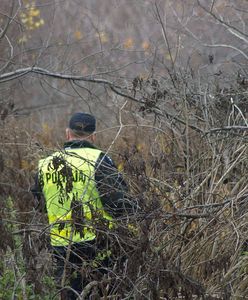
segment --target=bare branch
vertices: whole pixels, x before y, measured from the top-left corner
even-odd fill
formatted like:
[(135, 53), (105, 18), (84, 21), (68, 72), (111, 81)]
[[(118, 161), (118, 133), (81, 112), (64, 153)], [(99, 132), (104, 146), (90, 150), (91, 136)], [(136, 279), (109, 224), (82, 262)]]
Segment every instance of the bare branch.
[[(104, 84), (110, 87), (112, 91), (123, 97), (124, 97), (141, 104), (146, 104), (145, 100), (138, 99), (128, 94), (126, 94), (116, 89), (120, 89), (120, 87), (107, 80), (103, 79), (96, 78), (92, 78), (92, 76), (81, 76), (77, 75), (65, 74), (51, 72), (45, 69), (37, 67), (29, 67), (27, 68), (19, 69), (15, 71), (7, 73), (0, 75), (0, 82), (3, 82), (15, 79), (26, 75), (29, 73), (34, 73), (51, 77), (59, 79), (63, 79), (75, 81), (82, 81), (96, 83), (100, 84)], [(163, 117), (166, 116), (171, 118), (175, 120), (184, 125), (186, 125), (186, 122), (178, 117), (167, 112), (162, 112), (158, 107), (154, 106), (153, 111), (158, 115)], [(195, 125), (189, 124), (189, 127), (195, 130), (200, 133), (204, 133), (204, 131)]]
[(157, 3), (155, 3), (156, 13), (157, 17), (162, 29), (162, 33), (168, 49), (169, 54), (173, 69), (174, 69), (174, 61), (172, 55), (170, 46), (166, 31), (165, 26), (161, 18), (161, 17)]
[(205, 44), (203, 43), (204, 46), (215, 48), (218, 47), (229, 48), (234, 50), (238, 52), (247, 59), (248, 59), (248, 55), (245, 54), (245, 52), (238, 48), (234, 46), (226, 44)]
[(248, 37), (248, 35), (245, 33), (241, 31), (237, 28), (233, 26), (232, 25), (227, 23), (221, 19), (216, 16), (211, 10), (206, 9), (206, 7), (201, 4), (200, 0), (197, 0), (199, 6), (205, 11), (209, 14), (220, 23), (228, 29), (228, 31), (229, 31), (237, 37), (241, 39), (247, 43), (248, 43), (248, 40), (244, 37)]
[(14, 10), (15, 2), (16, 1), (12, 0), (12, 3), (9, 16), (7, 21), (5, 25), (3, 30), (1, 31), (0, 36), (0, 40), (4, 37), (12, 20), (13, 20), (12, 15)]
[(248, 131), (248, 127), (246, 126), (228, 126), (224, 127), (218, 128), (213, 128), (206, 132), (206, 134), (218, 132), (223, 131)]

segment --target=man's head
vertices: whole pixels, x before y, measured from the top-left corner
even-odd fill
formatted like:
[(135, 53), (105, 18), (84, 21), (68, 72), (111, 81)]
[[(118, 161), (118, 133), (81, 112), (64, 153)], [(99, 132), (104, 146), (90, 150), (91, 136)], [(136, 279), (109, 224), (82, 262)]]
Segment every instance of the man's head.
[(66, 130), (66, 134), (67, 140), (89, 140), (89, 141), (94, 143), (95, 141), (95, 137), (96, 121), (95, 117), (87, 113), (79, 112), (73, 114), (69, 121), (69, 125), (67, 129)]

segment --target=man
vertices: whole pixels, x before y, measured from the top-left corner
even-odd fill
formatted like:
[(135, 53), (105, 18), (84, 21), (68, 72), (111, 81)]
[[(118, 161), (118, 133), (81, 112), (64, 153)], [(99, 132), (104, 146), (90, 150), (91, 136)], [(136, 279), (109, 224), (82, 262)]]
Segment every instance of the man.
[[(95, 138), (96, 121), (93, 115), (78, 112), (71, 117), (66, 133), (67, 140), (62, 151), (58, 151), (39, 162), (39, 170), (35, 188), (33, 192), (40, 202), (44, 198), (45, 208), (48, 216), (51, 244), (55, 254), (57, 263), (57, 276), (62, 284), (62, 289), (66, 284), (67, 275), (66, 266), (71, 268), (70, 290), (62, 293), (66, 299), (76, 299), (76, 295), (81, 293), (83, 288), (90, 280), (82, 276), (81, 268), (93, 262), (99, 274), (106, 273), (109, 261), (109, 251), (105, 234), (115, 226), (115, 219), (132, 211), (133, 207), (126, 197), (127, 186), (111, 159), (105, 154), (94, 146)], [(98, 259), (99, 265), (95, 264)]]

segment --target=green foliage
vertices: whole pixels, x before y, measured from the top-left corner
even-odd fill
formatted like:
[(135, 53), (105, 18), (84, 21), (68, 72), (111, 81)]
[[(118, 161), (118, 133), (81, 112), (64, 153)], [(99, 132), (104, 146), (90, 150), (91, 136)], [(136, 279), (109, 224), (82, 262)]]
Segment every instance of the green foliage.
[[(43, 291), (39, 294), (35, 291), (35, 287), (33, 283), (27, 278), (27, 266), (23, 254), (23, 236), (19, 234), (20, 226), (16, 220), (18, 219), (17, 214), (18, 214), (14, 204), (13, 197), (6, 197), (5, 203), (4, 214), (9, 217), (6, 220), (5, 218), (4, 227), (8, 235), (12, 237), (12, 242), (11, 247), (7, 246), (5, 253), (2, 253), (2, 259), (0, 262), (0, 299), (8, 300), (9, 299), (29, 299), (46, 300), (51, 299), (51, 295), (56, 293), (54, 281), (52, 277), (45, 273), (41, 277), (41, 285), (45, 287)], [(38, 276), (41, 274), (35, 274)]]
[(0, 282), (0, 298), (5, 300), (14, 299), (20, 300), (25, 298), (28, 299), (47, 300), (51, 299), (51, 295), (55, 295), (56, 293), (55, 285), (53, 277), (44, 274), (42, 278), (41, 283), (45, 288), (43, 293), (39, 295), (35, 291), (33, 283), (27, 283), (24, 262), (20, 255), (15, 250), (15, 256), (10, 248), (3, 258), (0, 264), (1, 275)]

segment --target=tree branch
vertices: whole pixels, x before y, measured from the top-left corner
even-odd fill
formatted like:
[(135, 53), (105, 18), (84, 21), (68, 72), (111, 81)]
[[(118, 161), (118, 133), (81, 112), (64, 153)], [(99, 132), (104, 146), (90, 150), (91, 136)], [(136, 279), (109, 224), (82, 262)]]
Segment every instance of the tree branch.
[[(64, 74), (56, 72), (51, 72), (45, 69), (38, 67), (26, 67), (28, 68), (23, 68), (7, 73), (0, 75), (0, 83), (16, 79), (17, 78), (22, 77), (30, 73), (33, 73), (45, 76), (53, 77), (54, 78), (67, 80), (78, 81), (82, 81), (95, 83), (102, 84), (109, 86), (112, 91), (121, 96), (143, 105), (147, 104), (144, 100), (136, 98), (128, 94), (124, 93), (120, 91), (121, 87), (117, 86), (113, 83), (111, 81), (99, 78), (95, 78), (91, 76), (84, 76), (68, 74)], [(186, 126), (186, 122), (176, 116), (164, 111), (161, 111), (159, 107), (154, 106), (152, 111), (156, 114), (162, 117), (168, 117), (173, 119)], [(200, 133), (205, 133), (202, 129), (194, 125), (190, 124), (189, 125), (190, 128)]]
[(5, 25), (3, 30), (1, 31), (0, 36), (0, 40), (4, 37), (12, 20), (13, 20), (13, 17), (12, 17), (14, 9), (15, 1), (13, 0), (11, 6), (10, 12), (10, 16), (8, 16), (8, 19)]
[(229, 126), (217, 128), (210, 129), (210, 130), (206, 132), (206, 134), (210, 134), (215, 132), (224, 131), (248, 131), (248, 127), (246, 126), (237, 126), (233, 125), (235, 126)]
[(232, 34), (241, 39), (247, 43), (248, 43), (248, 40), (246, 38), (248, 35), (241, 31), (237, 28), (233, 26), (232, 25), (227, 23), (216, 16), (211, 10), (209, 11), (206, 7), (201, 4), (200, 0), (197, 0), (198, 4), (202, 9), (208, 13), (221, 24), (229, 30)]

